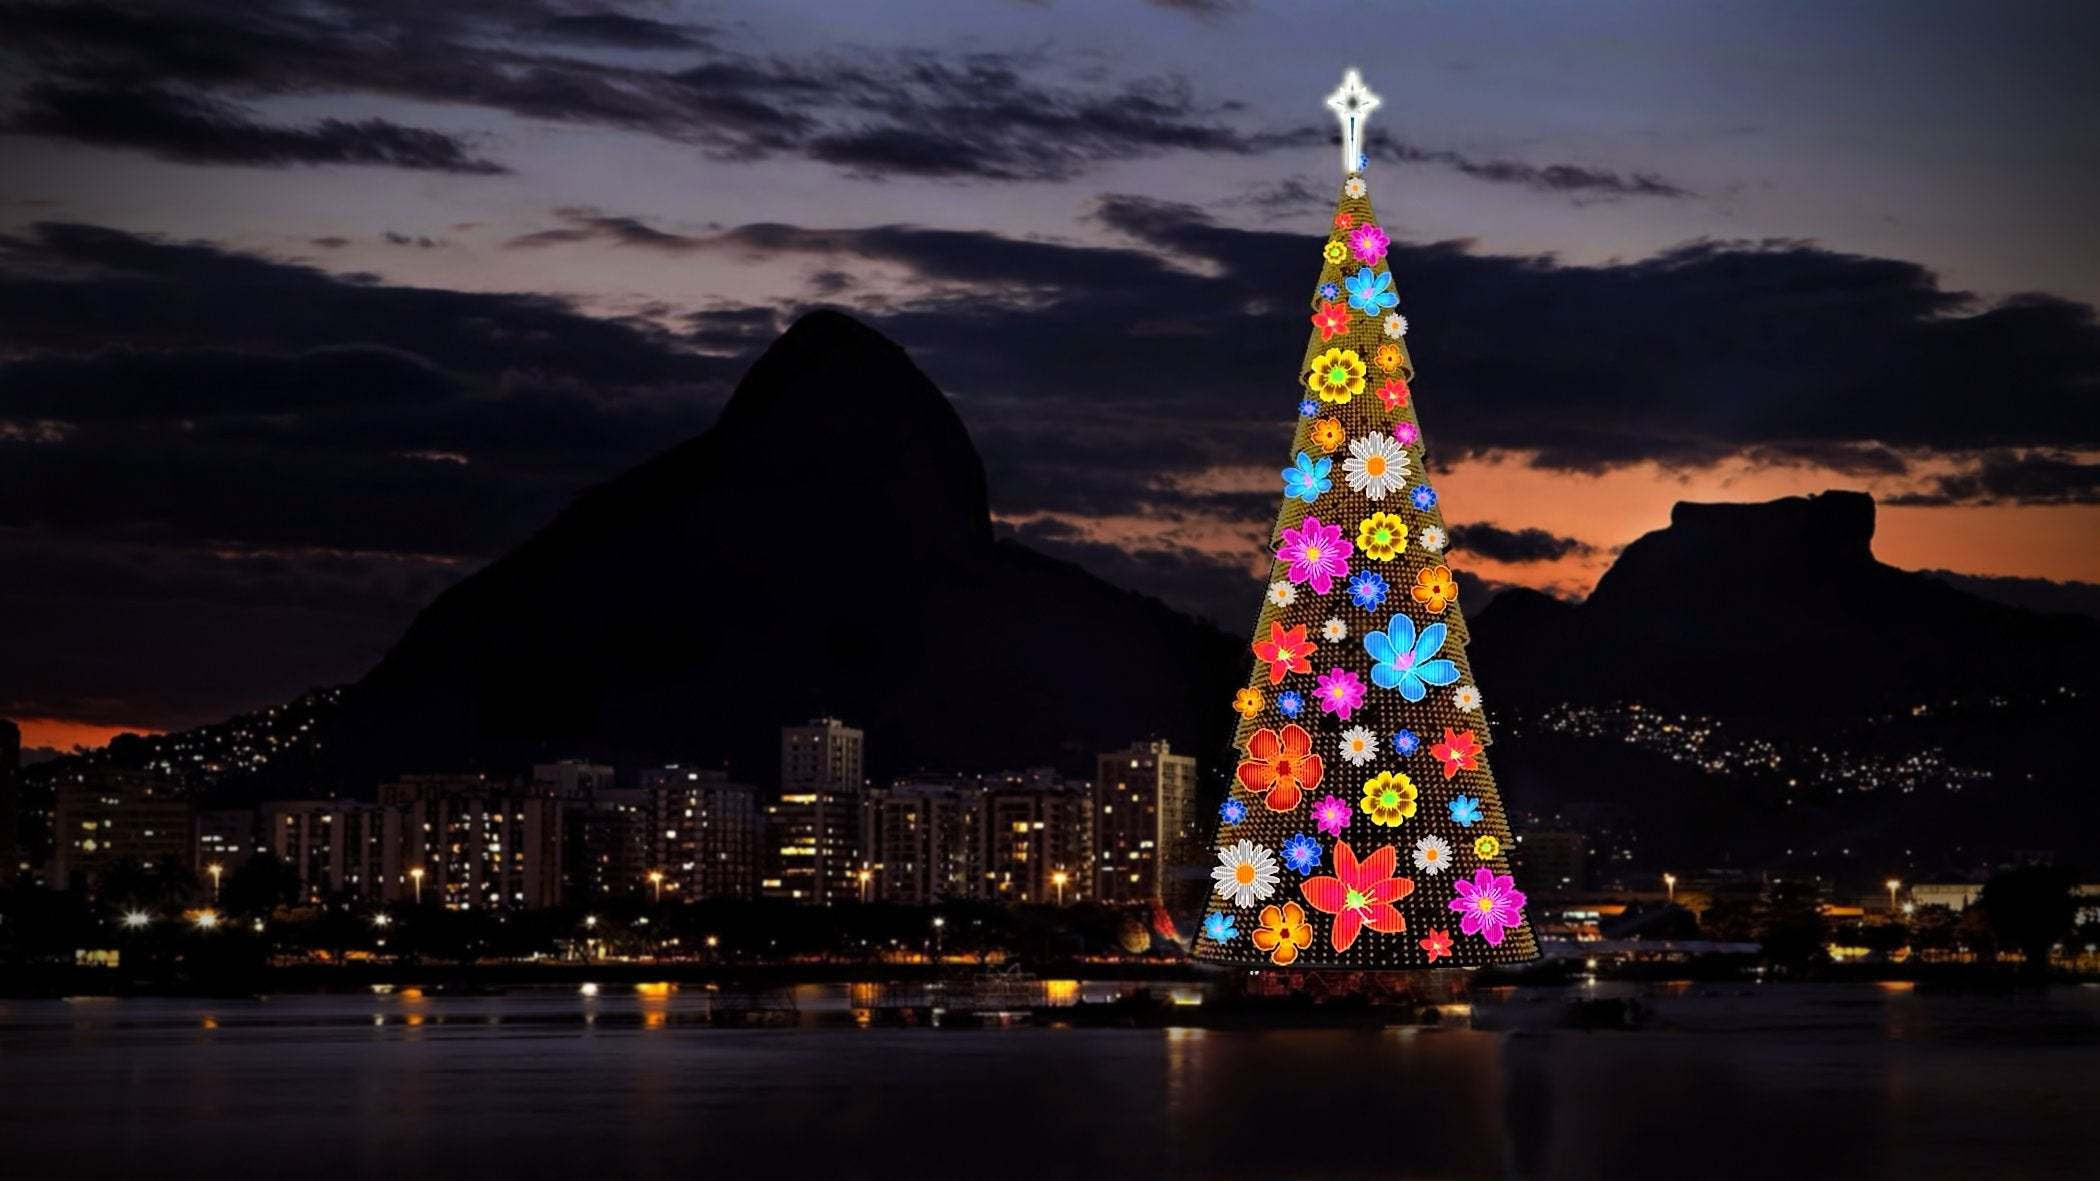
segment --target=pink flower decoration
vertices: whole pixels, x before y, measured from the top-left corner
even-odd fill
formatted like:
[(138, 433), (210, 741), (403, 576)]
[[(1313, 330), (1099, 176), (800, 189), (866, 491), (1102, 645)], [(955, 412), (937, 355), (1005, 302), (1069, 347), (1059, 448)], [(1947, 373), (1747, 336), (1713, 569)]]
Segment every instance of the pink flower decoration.
[(1419, 441), (1419, 431), (1415, 424), (1406, 422), (1394, 424), (1392, 433), (1394, 438), (1403, 445), (1412, 445)]
[(1352, 230), (1348, 236), (1348, 243), (1355, 257), (1366, 264), (1376, 264), (1386, 255), (1390, 242), (1388, 235), (1375, 224), (1367, 223)]
[(1322, 712), (1337, 714), (1342, 721), (1349, 721), (1354, 710), (1363, 704), (1366, 693), (1365, 683), (1354, 671), (1337, 667), (1321, 675), (1316, 682), (1316, 694)]
[(1349, 568), (1346, 558), (1354, 547), (1343, 538), (1340, 526), (1324, 525), (1318, 518), (1307, 516), (1298, 529), (1283, 529), (1283, 541), (1275, 554), (1279, 560), (1289, 563), (1287, 578), (1293, 584), (1309, 583), (1316, 594), (1325, 595), (1331, 591), (1334, 579), (1347, 577)]
[(1314, 803), (1312, 811), (1318, 830), (1325, 835), (1337, 835), (1347, 827), (1352, 817), (1352, 810), (1349, 804), (1339, 796), (1330, 793)]
[(1526, 895), (1514, 888), (1513, 878), (1507, 875), (1496, 875), (1490, 867), (1480, 867), (1471, 882), (1460, 879), (1453, 884), (1457, 895), (1449, 902), (1449, 910), (1462, 913), (1461, 931), (1467, 935), (1480, 934), (1490, 946), (1499, 946), (1503, 941), (1505, 928), (1521, 925)]

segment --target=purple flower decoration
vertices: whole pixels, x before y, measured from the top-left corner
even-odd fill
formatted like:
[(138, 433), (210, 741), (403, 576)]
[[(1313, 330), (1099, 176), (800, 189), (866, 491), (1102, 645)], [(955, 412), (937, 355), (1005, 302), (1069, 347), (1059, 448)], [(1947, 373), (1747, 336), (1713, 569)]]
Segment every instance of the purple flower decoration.
[(1467, 935), (1480, 934), (1490, 946), (1498, 946), (1503, 942), (1505, 929), (1521, 925), (1526, 895), (1514, 888), (1513, 878), (1507, 875), (1496, 875), (1490, 867), (1480, 867), (1471, 881), (1459, 880), (1453, 883), (1457, 896), (1449, 902), (1449, 909), (1462, 914), (1461, 931)]
[(1296, 872), (1308, 874), (1318, 867), (1321, 857), (1320, 846), (1314, 838), (1304, 833), (1298, 833), (1286, 840), (1281, 851), (1285, 863)]
[(1352, 815), (1352, 810), (1349, 804), (1339, 796), (1330, 793), (1314, 803), (1311, 812), (1319, 832), (1328, 835), (1338, 835), (1349, 825)]
[(1353, 547), (1342, 535), (1341, 527), (1323, 524), (1318, 518), (1307, 516), (1298, 529), (1285, 528), (1282, 534), (1283, 540), (1276, 553), (1277, 559), (1289, 563), (1287, 578), (1293, 584), (1310, 584), (1315, 593), (1325, 595), (1331, 591), (1334, 579), (1348, 577), (1347, 557)]
[(1409, 422), (1394, 423), (1392, 429), (1392, 435), (1401, 444), (1409, 446), (1416, 444), (1420, 438), (1420, 434), (1416, 424)]
[(1396, 752), (1403, 756), (1412, 756), (1420, 748), (1420, 741), (1417, 735), (1410, 729), (1402, 729), (1395, 733), (1392, 739), (1392, 745)]
[(1343, 721), (1349, 721), (1354, 710), (1362, 705), (1366, 694), (1366, 685), (1358, 674), (1348, 669), (1337, 667), (1320, 676), (1316, 682), (1316, 693), (1322, 712), (1335, 714)]
[(1349, 247), (1357, 259), (1366, 264), (1376, 264), (1386, 255), (1390, 242), (1388, 235), (1376, 225), (1367, 223), (1354, 229), (1348, 236)]

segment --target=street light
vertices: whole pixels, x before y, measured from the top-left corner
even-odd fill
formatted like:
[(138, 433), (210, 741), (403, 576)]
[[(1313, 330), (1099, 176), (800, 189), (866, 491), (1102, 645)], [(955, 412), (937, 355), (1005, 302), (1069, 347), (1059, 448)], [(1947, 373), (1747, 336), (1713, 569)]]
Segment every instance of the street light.
[(421, 865), (410, 869), (409, 874), (414, 884), (414, 901), (419, 907), (421, 900), (421, 891), (426, 871)]
[(124, 914), (122, 921), (127, 928), (138, 929), (146, 927), (150, 922), (150, 915), (141, 911), (130, 911)]
[(197, 928), (209, 930), (216, 927), (219, 922), (219, 917), (214, 910), (202, 910), (196, 914), (194, 921)]
[(216, 862), (212, 862), (206, 866), (207, 873), (211, 876), (213, 883), (213, 895), (215, 903), (219, 901), (221, 880), (223, 871), (223, 864)]
[(1666, 887), (1667, 898), (1669, 902), (1674, 903), (1674, 889), (1678, 878), (1672, 873), (1665, 873), (1661, 876)]
[(654, 902), (660, 905), (665, 874), (660, 870), (651, 870), (647, 876), (654, 890)]
[(1059, 907), (1064, 904), (1064, 892), (1070, 876), (1066, 871), (1058, 870), (1052, 876), (1052, 881), (1057, 890), (1057, 899)]
[(381, 928), (387, 927), (392, 921), (390, 916), (383, 911), (373, 913), (371, 920), (374, 925)]
[(1901, 884), (1899, 879), (1891, 878), (1884, 883), (1889, 893), (1890, 905), (1892, 913), (1897, 909), (1897, 893)]
[(865, 866), (858, 871), (857, 876), (860, 892), (860, 902), (867, 903), (869, 896), (869, 889), (872, 877), (871, 871)]

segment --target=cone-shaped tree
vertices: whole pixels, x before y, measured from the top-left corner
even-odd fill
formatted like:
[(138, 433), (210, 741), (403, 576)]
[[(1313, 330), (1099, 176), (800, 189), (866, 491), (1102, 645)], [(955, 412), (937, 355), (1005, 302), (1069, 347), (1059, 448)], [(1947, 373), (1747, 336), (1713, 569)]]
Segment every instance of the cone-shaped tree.
[(1271, 544), (1276, 565), (1251, 641), (1252, 673), (1230, 706), (1241, 713), (1237, 775), (1221, 811), (1210, 900), (1195, 954), (1212, 962), (1358, 970), (1516, 963), (1536, 958), (1535, 940), (1509, 869), (1511, 834), (1487, 759), (1488, 729), (1465, 652), (1468, 635), (1445, 550), (1449, 540), (1437, 494), (1427, 476), (1396, 279), (1387, 265), (1387, 240), (1369, 201), (1360, 152), (1363, 117), (1375, 103), (1352, 72), (1329, 104), (1343, 120), (1345, 175), (1311, 308), (1310, 342), (1297, 381), (1298, 429), (1281, 477), (1283, 500)]

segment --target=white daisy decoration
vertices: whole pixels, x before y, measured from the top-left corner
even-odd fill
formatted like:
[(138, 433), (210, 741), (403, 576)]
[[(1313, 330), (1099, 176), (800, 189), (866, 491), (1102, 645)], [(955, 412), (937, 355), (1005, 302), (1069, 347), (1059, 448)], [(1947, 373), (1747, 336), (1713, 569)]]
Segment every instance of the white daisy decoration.
[(1359, 726), (1344, 730), (1340, 737), (1340, 755), (1349, 765), (1360, 766), (1370, 763), (1376, 752), (1377, 742), (1371, 729)]
[(1393, 439), (1382, 432), (1374, 431), (1349, 443), (1350, 457), (1342, 464), (1349, 486), (1374, 502), (1403, 487), (1409, 474), (1410, 461), (1407, 452)]
[(1296, 588), (1286, 581), (1278, 581), (1270, 585), (1267, 596), (1270, 602), (1279, 607), (1289, 607), (1295, 602), (1297, 595)]
[(1339, 642), (1345, 640), (1348, 635), (1348, 625), (1341, 619), (1336, 617), (1327, 619), (1322, 626), (1322, 637), (1329, 642)]
[(1345, 182), (1344, 191), (1347, 196), (1353, 198), (1360, 198), (1364, 196), (1367, 190), (1366, 182), (1361, 177), (1351, 176)]
[(1419, 536), (1419, 544), (1426, 550), (1430, 552), (1442, 552), (1449, 541), (1445, 530), (1437, 526), (1431, 525), (1422, 527)]
[(1232, 846), (1218, 850), (1219, 865), (1211, 870), (1218, 895), (1242, 908), (1273, 895), (1280, 876), (1279, 864), (1272, 852), (1243, 839)]
[(1400, 338), (1405, 335), (1408, 327), (1408, 322), (1405, 317), (1397, 313), (1390, 313), (1384, 318), (1383, 325), (1385, 335), (1392, 338)]
[(1435, 875), (1443, 871), (1451, 861), (1452, 851), (1448, 842), (1442, 836), (1430, 835), (1419, 840), (1414, 847), (1412, 862), (1417, 869), (1428, 875)]
[(1483, 703), (1478, 688), (1470, 684), (1461, 684), (1453, 691), (1453, 703), (1460, 711), (1471, 712), (1478, 711)]

